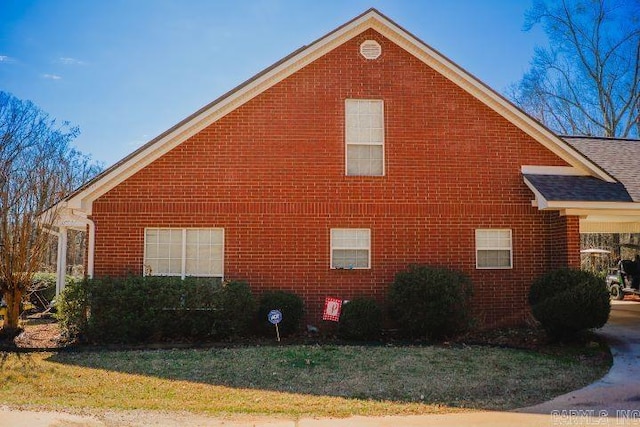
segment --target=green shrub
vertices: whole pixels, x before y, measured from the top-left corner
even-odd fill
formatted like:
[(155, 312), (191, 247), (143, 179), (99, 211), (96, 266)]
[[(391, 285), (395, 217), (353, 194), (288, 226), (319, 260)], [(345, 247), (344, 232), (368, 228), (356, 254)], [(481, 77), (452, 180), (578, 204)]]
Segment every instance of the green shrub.
[[(57, 278), (55, 273), (38, 272), (33, 275), (31, 282), (29, 300), (38, 309), (43, 310), (49, 307), (49, 305), (54, 299), (56, 295), (56, 284)], [(69, 284), (73, 280), (81, 280), (67, 275), (65, 282), (65, 286)]]
[(379, 339), (382, 326), (382, 312), (376, 301), (370, 298), (362, 297), (360, 298), (355, 298), (342, 306), (338, 332), (340, 337), (349, 340), (365, 341)]
[(470, 310), (470, 303), (472, 292), (472, 286), (469, 278), (460, 272), (421, 265), (411, 265), (408, 270), (398, 273), (390, 288), (389, 295), (389, 306), (391, 316), (397, 321), (403, 335), (414, 338), (426, 338), (432, 340), (438, 340), (462, 332), (467, 329), (471, 321)]
[(70, 340), (83, 338), (87, 331), (89, 309), (87, 289), (88, 289), (88, 279), (68, 282), (64, 290), (56, 299), (56, 311), (55, 316), (59, 323), (61, 329)]
[(61, 309), (59, 316), (63, 326), (71, 334), (82, 334), (88, 341), (100, 343), (134, 343), (167, 340), (192, 340), (229, 337), (247, 333), (255, 313), (255, 304), (248, 285), (240, 282), (221, 284), (218, 279), (187, 278), (183, 280), (177, 277), (129, 276), (125, 278), (101, 278), (83, 281), (79, 290), (74, 287), (66, 289), (59, 305)]
[(258, 312), (258, 322), (261, 332), (265, 334), (273, 334), (274, 326), (268, 321), (267, 316), (270, 311), (274, 309), (281, 310), (283, 317), (282, 321), (278, 326), (280, 334), (284, 336), (298, 331), (304, 314), (304, 305), (302, 299), (294, 293), (283, 291), (268, 291), (261, 295)]
[(550, 272), (535, 280), (530, 288), (529, 299), (533, 315), (540, 323), (550, 337), (556, 339), (569, 339), (582, 330), (602, 327), (607, 321), (610, 313), (610, 300), (604, 279), (586, 271), (567, 269), (558, 269)]
[(231, 281), (223, 286), (221, 297), (222, 316), (222, 320), (218, 329), (225, 332), (226, 336), (245, 336), (249, 334), (252, 328), (256, 310), (256, 304), (250, 289), (248, 283), (241, 281)]

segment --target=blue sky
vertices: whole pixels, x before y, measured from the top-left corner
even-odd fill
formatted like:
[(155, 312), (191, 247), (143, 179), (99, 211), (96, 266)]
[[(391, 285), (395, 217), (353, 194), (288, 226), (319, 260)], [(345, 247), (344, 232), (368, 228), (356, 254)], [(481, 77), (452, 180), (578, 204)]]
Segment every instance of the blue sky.
[(531, 6), (531, 0), (391, 0), (347, 1), (239, 0), (233, 1), (193, 0), (0, 0), (0, 89), (32, 101), (59, 121), (68, 121), (80, 127), (81, 134), (74, 142), (78, 148), (108, 166), (211, 101), (298, 48), (322, 36), (371, 7), (375, 7), (397, 23), (501, 93), (527, 70), (535, 46), (546, 44), (546, 38), (540, 29), (522, 32), (525, 11)]

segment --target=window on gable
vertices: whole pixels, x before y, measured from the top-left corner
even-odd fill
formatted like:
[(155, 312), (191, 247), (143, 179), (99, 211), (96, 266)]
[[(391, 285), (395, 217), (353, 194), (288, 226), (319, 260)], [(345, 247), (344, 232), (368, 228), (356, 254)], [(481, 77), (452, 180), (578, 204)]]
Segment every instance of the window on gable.
[(331, 229), (331, 269), (370, 269), (370, 249), (371, 241), (370, 236), (371, 234), (369, 229)]
[(346, 146), (346, 174), (350, 176), (384, 176), (384, 109), (382, 100), (371, 100), (347, 99), (345, 107), (346, 114), (345, 118), (346, 128), (345, 132)]
[(475, 233), (476, 247), (476, 267), (479, 269), (508, 269), (512, 268), (512, 233), (510, 229), (477, 229)]
[(144, 275), (178, 276), (183, 278), (187, 276), (204, 277), (223, 277), (224, 239), (224, 230), (220, 228), (184, 229), (171, 228), (146, 228), (145, 233)]

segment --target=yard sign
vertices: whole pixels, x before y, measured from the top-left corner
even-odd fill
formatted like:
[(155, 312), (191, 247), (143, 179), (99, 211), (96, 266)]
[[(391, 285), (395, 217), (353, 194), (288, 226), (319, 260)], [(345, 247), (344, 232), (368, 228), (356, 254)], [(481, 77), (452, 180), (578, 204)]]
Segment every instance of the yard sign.
[(323, 320), (327, 320), (337, 322), (339, 321), (341, 310), (342, 304), (342, 300), (337, 298), (327, 297), (325, 301), (325, 305), (323, 315)]

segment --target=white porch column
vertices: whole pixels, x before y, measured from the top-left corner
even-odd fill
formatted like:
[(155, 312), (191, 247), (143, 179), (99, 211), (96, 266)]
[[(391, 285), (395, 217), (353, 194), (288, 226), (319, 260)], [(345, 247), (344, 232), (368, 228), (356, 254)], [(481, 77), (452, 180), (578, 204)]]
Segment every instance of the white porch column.
[(56, 288), (56, 296), (60, 294), (63, 290), (65, 286), (66, 271), (67, 265), (66, 261), (67, 255), (67, 238), (68, 240), (67, 231), (67, 227), (60, 227), (59, 230), (58, 240), (57, 257), (57, 265)]
[(95, 241), (95, 225), (93, 221), (87, 218), (88, 228), (88, 237), (87, 270), (87, 274), (88, 278), (93, 278), (94, 268)]

